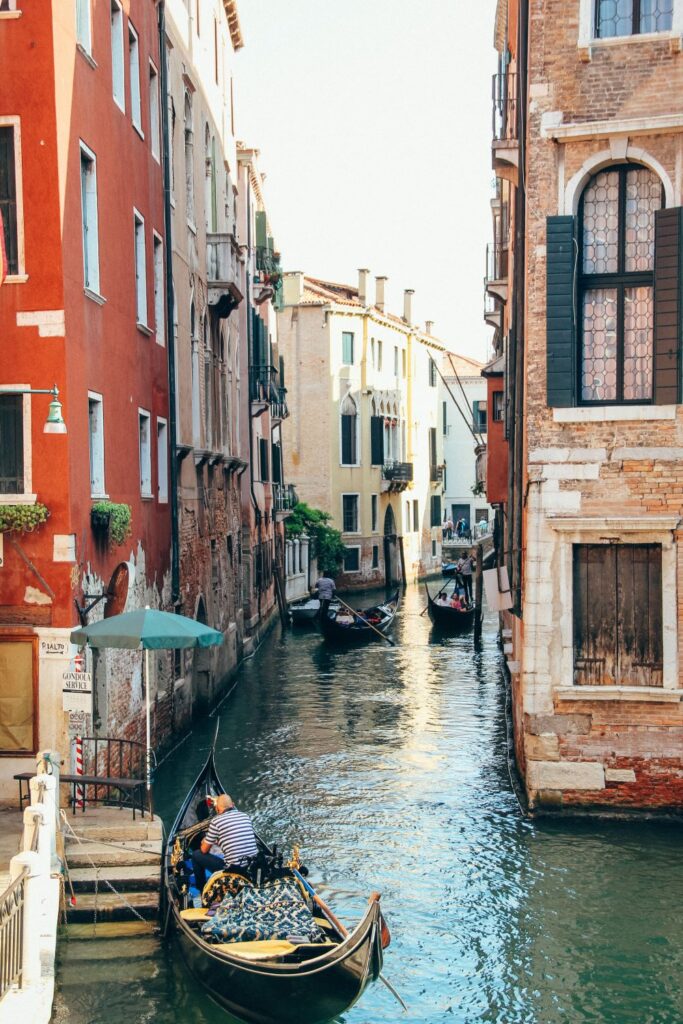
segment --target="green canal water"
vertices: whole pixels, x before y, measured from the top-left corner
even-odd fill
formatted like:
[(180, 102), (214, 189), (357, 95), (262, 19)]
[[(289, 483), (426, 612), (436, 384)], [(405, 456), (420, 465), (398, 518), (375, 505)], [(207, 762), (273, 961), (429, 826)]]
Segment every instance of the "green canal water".
[[(420, 590), (410, 588), (395, 627), (396, 649), (377, 643), (349, 652), (330, 650), (315, 632), (273, 633), (243, 669), (238, 683), (221, 707), (217, 761), (222, 778), (239, 806), (252, 815), (259, 831), (283, 847), (300, 844), (313, 881), (347, 924), (358, 918), (368, 892), (379, 889), (393, 938), (385, 959), (385, 972), (409, 1005), (405, 1016), (383, 986), (375, 984), (343, 1019), (348, 1024), (385, 1024), (404, 1020), (426, 1024), (679, 1024), (683, 1021), (681, 909), (683, 905), (683, 829), (671, 824), (524, 820), (511, 789), (506, 759), (505, 692), (494, 618), (487, 619), (479, 651), (470, 636), (443, 639), (433, 633)], [(58, 968), (57, 1019), (61, 1024), (224, 1024), (233, 1021), (204, 995), (172, 952), (153, 937), (134, 940), (62, 941)], [(158, 770), (157, 807), (168, 824), (206, 756), (216, 719), (206, 719)]]

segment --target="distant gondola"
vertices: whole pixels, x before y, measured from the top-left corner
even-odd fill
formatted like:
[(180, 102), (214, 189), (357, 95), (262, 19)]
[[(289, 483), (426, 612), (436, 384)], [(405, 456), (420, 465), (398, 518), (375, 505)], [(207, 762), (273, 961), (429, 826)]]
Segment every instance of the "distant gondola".
[[(247, 1024), (320, 1024), (342, 1014), (358, 999), (369, 982), (379, 978), (383, 960), (383, 934), (388, 937), (380, 911), (379, 894), (373, 893), (361, 922), (348, 935), (316, 904), (314, 917), (325, 939), (320, 942), (289, 941), (210, 943), (199, 929), (208, 918), (204, 909), (194, 909), (188, 896), (187, 857), (199, 844), (211, 819), (200, 820), (197, 811), (225, 790), (218, 777), (212, 751), (183, 804), (171, 830), (164, 855), (164, 890), (167, 919), (187, 966), (216, 1002)], [(261, 852), (257, 861), (260, 881), (268, 877), (269, 865), (286, 877), (295, 877), (291, 869), (279, 867), (273, 852), (259, 839)], [(257, 864), (244, 870), (253, 883)], [(226, 873), (224, 879), (240, 878)]]
[(443, 577), (451, 577), (455, 576), (457, 568), (457, 563), (453, 562), (449, 562), (447, 563), (442, 563), (441, 573)]
[(399, 604), (399, 591), (395, 591), (385, 603), (368, 608), (352, 612), (342, 605), (338, 611), (330, 610), (327, 615), (319, 620), (321, 631), (328, 641), (344, 643), (377, 639), (377, 631), (385, 635), (393, 623), (397, 613)]
[(456, 609), (449, 604), (441, 604), (433, 599), (426, 585), (425, 586), (428, 600), (429, 614), (435, 625), (456, 630), (464, 630), (470, 628), (474, 622), (475, 610), (474, 606), (465, 610)]

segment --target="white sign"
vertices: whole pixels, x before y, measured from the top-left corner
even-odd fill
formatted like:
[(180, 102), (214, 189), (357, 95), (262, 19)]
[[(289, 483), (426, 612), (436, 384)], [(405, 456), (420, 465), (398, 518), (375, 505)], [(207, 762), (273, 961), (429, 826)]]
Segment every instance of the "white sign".
[(512, 607), (513, 601), (509, 583), (507, 570), (506, 566), (502, 566), (482, 571), (483, 579), (488, 607), (492, 611), (502, 611)]
[(76, 671), (67, 671), (62, 674), (63, 686), (63, 710), (68, 711), (80, 711), (88, 714), (92, 713), (92, 674), (88, 672)]
[(40, 639), (40, 658), (60, 658), (69, 657), (69, 652), (70, 644), (68, 640), (54, 637)]
[(81, 711), (71, 710), (69, 714), (68, 728), (70, 733), (74, 735), (81, 735), (87, 731), (87, 721), (88, 713), (85, 711)]

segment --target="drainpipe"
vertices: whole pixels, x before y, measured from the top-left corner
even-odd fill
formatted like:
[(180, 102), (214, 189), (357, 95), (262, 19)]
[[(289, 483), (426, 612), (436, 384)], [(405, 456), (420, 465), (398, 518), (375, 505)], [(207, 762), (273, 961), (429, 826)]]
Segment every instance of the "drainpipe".
[[(253, 421), (254, 418), (251, 411), (251, 380), (253, 348), (250, 267), (252, 248), (251, 217), (251, 205), (249, 187), (247, 183), (247, 248), (246, 287), (248, 362), (248, 398), (249, 456), (250, 493), (255, 513), (255, 522), (259, 547), (262, 541), (262, 534), (261, 525), (262, 521), (261, 512), (254, 489)], [(260, 586), (257, 597), (259, 625), (261, 618), (261, 607), (262, 591)]]
[(172, 602), (175, 607), (180, 603), (180, 577), (178, 499), (178, 471), (176, 451), (177, 443), (176, 380), (176, 359), (174, 329), (174, 303), (173, 284), (170, 162), (171, 158), (168, 113), (168, 103), (169, 99), (165, 23), (165, 0), (159, 0), (158, 8), (159, 54), (159, 64), (162, 122), (163, 152), (165, 257), (166, 311), (165, 338), (167, 350), (169, 385), (169, 440), (170, 474), (171, 554), (171, 570)]

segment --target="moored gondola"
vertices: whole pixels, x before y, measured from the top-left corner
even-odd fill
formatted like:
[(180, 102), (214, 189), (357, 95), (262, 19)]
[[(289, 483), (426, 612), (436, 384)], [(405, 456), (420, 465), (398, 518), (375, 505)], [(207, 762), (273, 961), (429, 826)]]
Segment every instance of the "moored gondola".
[(432, 598), (428, 588), (425, 584), (428, 601), (429, 614), (434, 624), (440, 627), (454, 630), (465, 630), (471, 628), (474, 622), (475, 610), (475, 605), (462, 609), (451, 606), (450, 602), (442, 604), (438, 599), (439, 595), (443, 593), (445, 588), (440, 591), (436, 599)]
[[(215, 942), (201, 930), (211, 918), (207, 907), (194, 907), (189, 888), (187, 861), (192, 850), (199, 845), (209, 823), (209, 805), (224, 789), (217, 774), (212, 750), (183, 804), (171, 829), (164, 857), (164, 888), (166, 921), (189, 969), (217, 1003), (247, 1024), (321, 1024), (344, 1012), (358, 999), (369, 982), (379, 978), (383, 960), (383, 936), (387, 934), (380, 911), (378, 893), (371, 896), (363, 918), (353, 931), (347, 934), (328, 909), (316, 901), (314, 921), (320, 934), (316, 941), (301, 941), (301, 937), (291, 936), (288, 940)], [(216, 898), (216, 893), (241, 886), (259, 888), (270, 880), (285, 879), (300, 888), (302, 904), (312, 888), (298, 876), (292, 862), (284, 867), (281, 858), (259, 838), (260, 854), (241, 876), (225, 872), (212, 876), (204, 890), (204, 903)]]
[(378, 639), (377, 633), (386, 634), (392, 625), (397, 613), (400, 599), (399, 591), (395, 591), (386, 602), (363, 610), (352, 610), (343, 604), (338, 611), (329, 610), (327, 616), (320, 618), (319, 622), (321, 631), (326, 639), (333, 642), (345, 643)]

